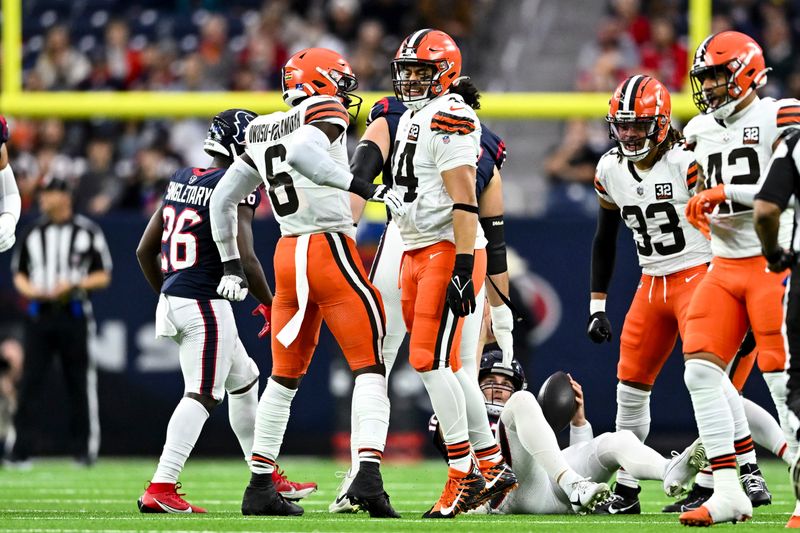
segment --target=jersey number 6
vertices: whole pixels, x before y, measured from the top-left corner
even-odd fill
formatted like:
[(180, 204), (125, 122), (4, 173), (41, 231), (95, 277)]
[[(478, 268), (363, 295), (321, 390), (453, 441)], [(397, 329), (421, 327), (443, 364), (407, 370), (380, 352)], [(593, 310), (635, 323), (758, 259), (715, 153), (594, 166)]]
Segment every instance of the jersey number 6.
[(281, 162), (285, 161), (286, 155), (286, 148), (281, 144), (277, 144), (268, 147), (264, 153), (267, 178), (270, 186), (268, 192), (273, 205), (274, 212), (279, 216), (287, 216), (296, 212), (299, 207), (299, 200), (290, 174), (286, 172), (282, 172), (274, 173), (273, 165), (273, 161), (276, 157)]

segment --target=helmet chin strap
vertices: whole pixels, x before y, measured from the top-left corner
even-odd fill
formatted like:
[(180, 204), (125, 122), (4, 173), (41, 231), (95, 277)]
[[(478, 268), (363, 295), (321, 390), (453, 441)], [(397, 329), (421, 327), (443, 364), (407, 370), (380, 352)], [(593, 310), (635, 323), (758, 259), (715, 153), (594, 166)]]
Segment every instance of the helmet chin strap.
[(640, 161), (648, 156), (656, 145), (649, 137), (646, 141), (644, 146), (641, 151), (630, 152), (626, 150), (621, 142), (619, 143), (619, 147), (624, 157), (628, 160), (632, 162), (636, 162)]

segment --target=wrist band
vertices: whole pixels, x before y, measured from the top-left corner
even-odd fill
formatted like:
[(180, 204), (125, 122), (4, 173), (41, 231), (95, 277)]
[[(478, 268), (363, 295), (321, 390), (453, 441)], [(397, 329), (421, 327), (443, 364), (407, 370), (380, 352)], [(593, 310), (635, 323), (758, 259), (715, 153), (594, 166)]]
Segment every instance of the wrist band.
[(590, 299), (590, 316), (598, 312), (605, 312), (606, 308), (606, 299)]

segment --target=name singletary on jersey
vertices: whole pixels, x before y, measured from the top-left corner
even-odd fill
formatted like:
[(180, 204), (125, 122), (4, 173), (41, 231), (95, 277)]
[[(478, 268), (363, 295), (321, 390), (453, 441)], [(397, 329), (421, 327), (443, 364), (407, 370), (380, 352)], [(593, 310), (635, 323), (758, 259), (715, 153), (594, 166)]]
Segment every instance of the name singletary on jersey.
[(595, 184), (596, 193), (604, 200), (619, 206), (622, 220), (632, 230), (641, 267), (644, 274), (655, 276), (667, 275), (708, 262), (712, 258), (707, 240), (701, 233), (689, 224), (684, 215), (686, 205), (697, 183), (698, 173), (693, 154), (676, 145), (663, 155), (649, 171), (638, 170), (634, 164), (624, 158), (620, 159), (618, 149), (614, 148), (605, 154), (598, 163)]
[(355, 231), (350, 204), (350, 193), (336, 188), (315, 183), (292, 168), (286, 161), (287, 148), (296, 132), (302, 125), (325, 122), (340, 126), (344, 132), (329, 146), (328, 153), (335, 163), (349, 172), (345, 130), (349, 123), (349, 115), (339, 99), (327, 96), (314, 96), (306, 99), (290, 110), (257, 117), (248, 126), (246, 133), (246, 151), (255, 164), (266, 186), (275, 217), (280, 226), (282, 235), (289, 236), (326, 232), (341, 233), (354, 237)]
[[(698, 115), (685, 126), (684, 133), (688, 145), (693, 146), (695, 158), (702, 170), (707, 189), (720, 184), (762, 184), (766, 176), (765, 171), (773, 151), (772, 147), (786, 127), (800, 124), (800, 101), (790, 99), (776, 100), (771, 97), (754, 100), (747, 108), (725, 120), (718, 121), (711, 115)], [(715, 209), (710, 219), (712, 252), (716, 256), (730, 258), (754, 257), (761, 254), (761, 247), (753, 225), (752, 207), (727, 200)], [(782, 246), (788, 246), (791, 238), (793, 212), (790, 210), (782, 214), (779, 241)]]
[(416, 112), (406, 111), (399, 121), (392, 157), (393, 189), (400, 193), (408, 208), (406, 216), (397, 221), (406, 249), (419, 249), (443, 241), (454, 242), (452, 207), (454, 203), (445, 188), (441, 173), (465, 165), (476, 167), (480, 152), (481, 126), (475, 113), (458, 94), (446, 94), (435, 99)]

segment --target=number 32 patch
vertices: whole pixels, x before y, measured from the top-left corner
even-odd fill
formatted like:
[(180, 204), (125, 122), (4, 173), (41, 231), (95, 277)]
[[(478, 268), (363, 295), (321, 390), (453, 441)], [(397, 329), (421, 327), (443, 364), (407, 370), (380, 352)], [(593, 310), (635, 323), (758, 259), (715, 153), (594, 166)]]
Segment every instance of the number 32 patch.
[(673, 198), (672, 185), (671, 183), (662, 183), (658, 184), (655, 184), (655, 192), (657, 200), (668, 200)]

